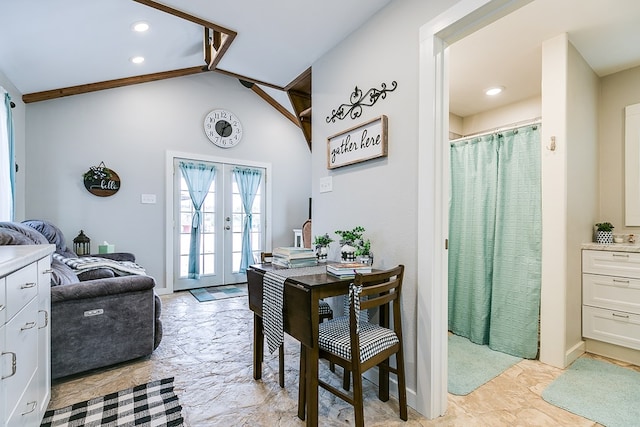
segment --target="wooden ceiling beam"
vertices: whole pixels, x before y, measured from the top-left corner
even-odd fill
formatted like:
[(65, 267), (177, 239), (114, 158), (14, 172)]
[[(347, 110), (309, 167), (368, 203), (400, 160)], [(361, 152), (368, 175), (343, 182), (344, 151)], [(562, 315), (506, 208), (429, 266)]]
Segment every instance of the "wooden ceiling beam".
[(249, 82), (241, 80), (241, 82), (244, 86), (249, 88), (261, 98), (278, 111), (285, 117), (297, 126), (300, 127), (298, 119), (288, 110), (256, 84)]
[(200, 66), (175, 70), (117, 79), (74, 86), (26, 94), (22, 96), (23, 102), (27, 103), (36, 102), (97, 91), (115, 88), (148, 82), (201, 73), (207, 71), (206, 67)]

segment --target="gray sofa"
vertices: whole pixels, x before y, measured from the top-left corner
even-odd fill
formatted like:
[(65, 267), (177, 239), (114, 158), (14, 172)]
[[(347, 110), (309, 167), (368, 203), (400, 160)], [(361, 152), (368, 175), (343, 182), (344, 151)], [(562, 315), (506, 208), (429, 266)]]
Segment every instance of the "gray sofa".
[[(31, 244), (56, 244), (56, 250), (52, 260), (51, 317), (51, 372), (54, 379), (76, 374), (149, 355), (157, 348), (162, 338), (162, 324), (160, 318), (161, 302), (154, 290), (155, 281), (151, 276), (136, 274), (123, 275), (120, 270), (109, 267), (90, 269), (79, 274), (64, 262), (78, 257), (66, 244), (63, 234), (56, 226), (47, 221), (29, 220), (22, 223), (10, 222), (0, 222), (0, 245)], [(135, 262), (135, 255), (128, 253), (92, 255), (92, 256), (108, 258), (117, 262)]]

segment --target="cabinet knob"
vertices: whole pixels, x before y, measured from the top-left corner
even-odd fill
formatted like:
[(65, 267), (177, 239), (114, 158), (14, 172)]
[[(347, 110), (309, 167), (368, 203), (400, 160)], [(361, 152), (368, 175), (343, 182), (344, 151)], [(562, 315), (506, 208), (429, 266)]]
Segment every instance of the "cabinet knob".
[(48, 311), (44, 310), (39, 310), (39, 313), (44, 313), (44, 321), (45, 319), (44, 325), (39, 327), (39, 329), (42, 329), (48, 326), (49, 322), (49, 316)]
[(21, 415), (23, 416), (28, 414), (34, 411), (37, 407), (37, 401), (31, 401), (33, 402), (28, 402), (27, 405), (30, 406), (30, 410), (29, 408), (26, 412), (22, 412)]
[(1, 356), (10, 355), (11, 355), (12, 359), (11, 365), (12, 371), (10, 375), (0, 377), (0, 379), (5, 379), (11, 377), (16, 374), (16, 353), (12, 352), (5, 352), (1, 353)]
[(21, 331), (22, 331), (34, 328), (36, 326), (37, 322), (28, 322), (28, 323), (21, 327)]

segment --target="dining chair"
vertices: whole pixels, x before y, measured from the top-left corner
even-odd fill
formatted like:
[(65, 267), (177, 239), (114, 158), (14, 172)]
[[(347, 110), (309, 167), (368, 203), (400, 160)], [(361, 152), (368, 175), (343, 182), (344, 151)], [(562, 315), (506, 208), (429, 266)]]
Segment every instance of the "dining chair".
[[(319, 320), (321, 324), (325, 320), (333, 319), (333, 312), (330, 305), (324, 300), (319, 300)], [(284, 379), (285, 367), (284, 344), (281, 344), (278, 350), (279, 354), (279, 384), (282, 389), (285, 385), (285, 377)], [(269, 252), (261, 252), (260, 257), (262, 264), (271, 263), (272, 257), (273, 259), (273, 254)]]
[[(354, 406), (355, 426), (364, 427), (364, 416), (362, 382), (362, 374), (374, 366), (379, 366), (380, 373), (388, 379), (389, 373), (393, 373), (397, 376), (400, 419), (407, 421), (407, 408), (400, 300), (404, 269), (403, 264), (393, 268), (379, 272), (357, 274), (349, 289), (349, 316), (334, 319), (319, 325), (318, 347), (320, 357), (341, 366), (353, 375), (353, 393), (349, 394), (319, 379), (318, 385)], [(379, 308), (381, 325), (364, 321), (360, 316), (360, 310), (369, 310)], [(300, 392), (304, 394), (307, 380), (305, 368), (301, 366), (300, 381)], [(394, 368), (389, 363), (389, 358), (395, 354), (396, 363)], [(384, 401), (389, 398), (379, 389), (379, 398)], [(389, 326), (388, 312), (392, 315), (392, 326)]]

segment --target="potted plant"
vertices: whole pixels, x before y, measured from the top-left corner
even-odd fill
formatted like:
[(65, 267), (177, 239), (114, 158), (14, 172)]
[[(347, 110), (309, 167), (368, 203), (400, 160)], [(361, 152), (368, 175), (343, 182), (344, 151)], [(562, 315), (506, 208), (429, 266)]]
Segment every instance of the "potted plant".
[(313, 245), (315, 246), (316, 250), (316, 255), (319, 262), (325, 262), (327, 259), (328, 251), (328, 247), (330, 243), (334, 241), (326, 232), (324, 235), (318, 235), (314, 237)]
[(365, 230), (362, 226), (357, 226), (351, 230), (336, 230), (335, 233), (341, 237), (340, 243), (341, 247), (341, 260), (344, 262), (351, 262), (355, 261), (357, 247), (356, 246), (358, 242), (362, 241), (362, 235)]
[(614, 226), (609, 222), (603, 222), (595, 224), (596, 228), (596, 242), (600, 244), (613, 244), (613, 230)]
[(355, 254), (358, 258), (359, 262), (366, 264), (369, 264), (371, 261), (371, 254), (370, 250), (371, 244), (369, 239), (365, 240), (361, 240), (358, 245)]

